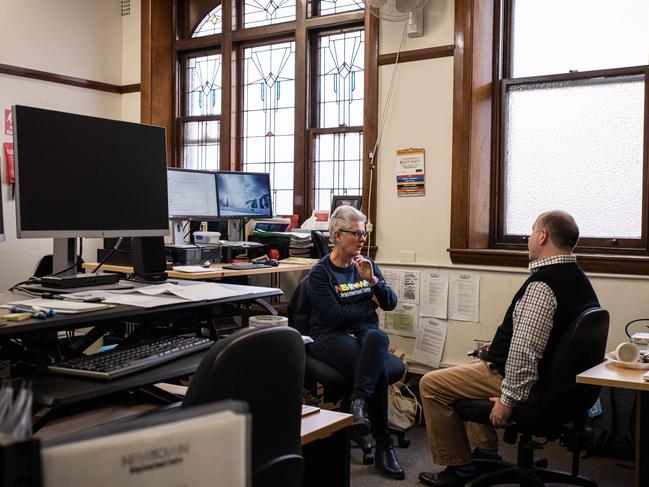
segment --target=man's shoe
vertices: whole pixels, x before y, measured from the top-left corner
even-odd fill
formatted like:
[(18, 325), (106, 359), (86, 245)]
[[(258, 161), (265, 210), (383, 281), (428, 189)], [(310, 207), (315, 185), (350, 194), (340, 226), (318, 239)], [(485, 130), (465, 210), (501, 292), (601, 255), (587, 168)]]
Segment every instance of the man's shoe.
[(367, 416), (367, 407), (365, 399), (361, 398), (357, 398), (352, 401), (350, 411), (353, 417), (353, 422), (351, 428), (352, 432), (360, 436), (364, 436), (370, 433), (371, 428), (371, 424)]
[(375, 456), (375, 464), (377, 468), (387, 476), (392, 479), (401, 480), (405, 479), (405, 473), (396, 456), (394, 445), (390, 442), (384, 445), (377, 441)]
[(476, 460), (485, 460), (502, 461), (502, 458), (497, 449), (491, 450), (483, 449), (479, 448), (475, 448), (472, 452), (472, 458)]
[(454, 469), (448, 466), (446, 469), (440, 472), (421, 472), (419, 475), (419, 481), (426, 485), (436, 487), (464, 487), (465, 484), (479, 475), (479, 474), (468, 476), (459, 476)]

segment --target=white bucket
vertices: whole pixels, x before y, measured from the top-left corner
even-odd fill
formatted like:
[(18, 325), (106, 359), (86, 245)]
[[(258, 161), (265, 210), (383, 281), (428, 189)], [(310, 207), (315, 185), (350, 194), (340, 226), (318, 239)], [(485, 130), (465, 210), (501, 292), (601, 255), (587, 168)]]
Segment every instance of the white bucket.
[(257, 316), (253, 316), (249, 318), (249, 326), (263, 328), (261, 327), (284, 326), (288, 326), (288, 318), (283, 316), (267, 315), (259, 315)]

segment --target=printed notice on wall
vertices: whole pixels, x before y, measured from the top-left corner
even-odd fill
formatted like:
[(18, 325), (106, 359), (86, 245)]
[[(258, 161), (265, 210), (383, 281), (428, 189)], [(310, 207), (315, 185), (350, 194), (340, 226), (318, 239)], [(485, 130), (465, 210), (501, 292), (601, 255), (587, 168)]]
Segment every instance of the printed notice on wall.
[(9, 135), (9, 136), (13, 135), (12, 113), (12, 109), (5, 109), (4, 112), (4, 131), (5, 135)]
[(424, 149), (418, 148), (396, 150), (396, 170), (397, 190), (398, 196), (423, 196), (425, 193)]
[(479, 292), (480, 276), (478, 273), (464, 272), (451, 272), (449, 278), (448, 318), (452, 320), (466, 321), (475, 322), (479, 322)]
[(420, 300), (419, 292), (420, 290), (420, 271), (407, 271), (391, 269), (387, 269), (383, 271), (385, 282), (390, 286), (397, 296), (399, 303), (406, 303), (419, 304)]
[(401, 303), (392, 311), (386, 311), (380, 314), (380, 326), (386, 333), (412, 337), (416, 336), (419, 311), (418, 304)]
[(420, 317), (419, 321), (414, 350), (411, 358), (418, 362), (438, 369), (444, 348), (447, 329), (447, 321), (432, 318)]
[(443, 319), (447, 319), (448, 304), (449, 270), (434, 269), (422, 271), (421, 280), (420, 310), (421, 315)]

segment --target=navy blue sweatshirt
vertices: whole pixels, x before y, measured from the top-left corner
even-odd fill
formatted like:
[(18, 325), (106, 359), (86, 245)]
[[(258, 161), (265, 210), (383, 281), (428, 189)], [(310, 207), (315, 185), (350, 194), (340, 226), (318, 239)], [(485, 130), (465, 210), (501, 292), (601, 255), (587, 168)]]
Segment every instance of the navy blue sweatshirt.
[(330, 334), (347, 333), (352, 333), (371, 328), (378, 328), (379, 319), (376, 311), (377, 305), (371, 298), (375, 295), (382, 309), (388, 311), (393, 310), (397, 304), (397, 297), (390, 287), (385, 283), (383, 276), (378, 267), (370, 258), (374, 274), (378, 279), (377, 285), (373, 286), (366, 280), (362, 278), (353, 264), (345, 268), (335, 266), (331, 261), (330, 256), (326, 255), (310, 270), (308, 285), (308, 295), (311, 306), (311, 312), (309, 322), (309, 334), (314, 338)]

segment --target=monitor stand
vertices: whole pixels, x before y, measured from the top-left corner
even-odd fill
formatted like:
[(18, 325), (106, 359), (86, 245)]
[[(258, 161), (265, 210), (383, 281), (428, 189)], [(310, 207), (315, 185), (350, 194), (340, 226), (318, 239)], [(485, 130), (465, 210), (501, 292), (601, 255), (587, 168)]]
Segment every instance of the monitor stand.
[(77, 258), (77, 238), (54, 238), (53, 249), (53, 273), (55, 274), (68, 268), (68, 270), (58, 275), (61, 276), (74, 276), (77, 274), (77, 270), (74, 265)]

